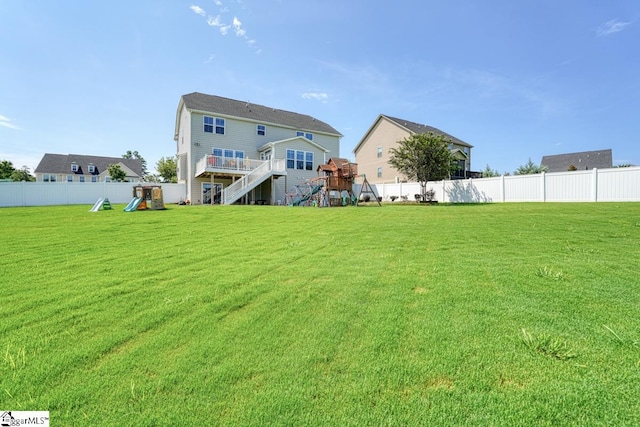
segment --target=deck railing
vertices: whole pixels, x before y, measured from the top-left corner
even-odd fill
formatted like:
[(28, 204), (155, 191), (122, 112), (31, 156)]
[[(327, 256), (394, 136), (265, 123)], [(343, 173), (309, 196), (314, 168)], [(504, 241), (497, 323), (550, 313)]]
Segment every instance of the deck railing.
[(196, 163), (196, 177), (206, 172), (214, 172), (223, 170), (243, 174), (247, 173), (259, 167), (268, 161), (245, 158), (236, 158), (210, 155), (206, 155)]

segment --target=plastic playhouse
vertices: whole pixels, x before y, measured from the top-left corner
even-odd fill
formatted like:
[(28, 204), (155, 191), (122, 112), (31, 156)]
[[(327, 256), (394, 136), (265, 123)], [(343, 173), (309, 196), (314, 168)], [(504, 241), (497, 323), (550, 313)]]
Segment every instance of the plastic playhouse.
[(124, 209), (124, 211), (129, 212), (137, 210), (161, 210), (165, 209), (165, 205), (164, 205), (162, 189), (160, 185), (147, 184), (143, 185), (137, 185), (133, 187), (133, 198)]

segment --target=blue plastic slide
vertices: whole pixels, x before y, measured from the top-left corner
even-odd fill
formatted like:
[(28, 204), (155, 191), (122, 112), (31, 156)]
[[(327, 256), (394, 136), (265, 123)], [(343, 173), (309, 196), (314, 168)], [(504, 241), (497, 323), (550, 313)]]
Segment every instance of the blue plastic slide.
[(138, 197), (134, 198), (129, 203), (124, 209), (125, 212), (131, 212), (136, 210), (142, 201), (144, 199), (140, 198), (136, 198)]

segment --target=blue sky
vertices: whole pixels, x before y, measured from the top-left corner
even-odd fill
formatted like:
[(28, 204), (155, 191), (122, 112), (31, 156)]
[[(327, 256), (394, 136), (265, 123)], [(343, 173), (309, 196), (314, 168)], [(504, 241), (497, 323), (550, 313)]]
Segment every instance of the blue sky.
[(152, 169), (159, 158), (175, 155), (174, 130), (176, 109), (181, 95), (197, 91), (307, 114), (330, 124), (342, 133), (341, 156), (354, 159), (352, 151), (380, 113), (436, 127), (472, 144), (472, 170), (490, 168), (511, 173), (530, 158), (537, 164), (543, 155), (612, 148), (614, 163), (640, 163), (640, 3), (635, 0), (484, 0), (397, 0), (391, 3), (354, 0), (168, 0), (104, 1), (0, 0), (0, 158), (34, 169), (45, 152), (120, 156), (128, 150), (138, 150)]

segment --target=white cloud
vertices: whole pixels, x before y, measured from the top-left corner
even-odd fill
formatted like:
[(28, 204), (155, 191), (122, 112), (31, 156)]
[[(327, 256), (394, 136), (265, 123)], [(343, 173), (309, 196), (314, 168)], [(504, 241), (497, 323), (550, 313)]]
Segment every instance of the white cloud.
[(20, 128), (12, 123), (11, 119), (8, 118), (2, 115), (0, 115), (0, 127), (5, 127), (11, 129), (17, 130), (20, 129)]
[(329, 95), (325, 93), (313, 92), (302, 93), (302, 98), (305, 99), (312, 99), (320, 101), (324, 103), (328, 102)]
[(246, 30), (242, 27), (242, 23), (238, 17), (234, 16), (231, 24), (225, 22), (222, 14), (228, 12), (228, 8), (222, 8), (222, 2), (218, 0), (214, 0), (214, 2), (220, 9), (219, 14), (214, 16), (207, 14), (205, 10), (198, 6), (194, 5), (190, 6), (190, 9), (195, 13), (206, 18), (207, 24), (212, 27), (217, 28), (221, 35), (226, 36), (232, 28), (238, 38), (239, 37), (245, 39), (247, 46), (255, 50), (259, 53), (262, 51), (255, 46), (257, 40), (251, 39), (247, 36)]
[(631, 24), (631, 22), (623, 22), (616, 19), (613, 19), (601, 25), (597, 28), (596, 32), (598, 36), (605, 36), (613, 34), (624, 30), (627, 26)]
[(233, 22), (233, 26), (235, 29), (236, 35), (240, 37), (244, 37), (246, 33), (246, 31), (241, 28), (242, 24), (240, 20), (236, 17), (234, 17)]
[(202, 16), (206, 16), (206, 12), (203, 9), (196, 5), (192, 5), (190, 8), (191, 10), (197, 14)]
[(224, 26), (223, 25), (221, 21), (219, 15), (215, 16), (216, 17), (209, 16), (207, 20), (207, 24), (211, 26), (218, 27)]

